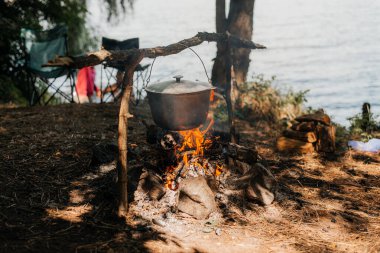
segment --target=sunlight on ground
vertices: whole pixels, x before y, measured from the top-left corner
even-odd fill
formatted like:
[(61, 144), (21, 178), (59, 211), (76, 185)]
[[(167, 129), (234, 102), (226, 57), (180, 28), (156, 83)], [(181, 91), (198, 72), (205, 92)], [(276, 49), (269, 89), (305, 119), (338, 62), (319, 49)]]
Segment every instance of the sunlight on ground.
[(73, 206), (69, 206), (62, 210), (56, 209), (47, 209), (46, 212), (47, 212), (49, 217), (51, 218), (58, 219), (62, 219), (71, 222), (76, 223), (81, 222), (83, 221), (81, 216), (93, 210), (93, 206), (88, 204), (83, 204), (85, 205)]
[(71, 186), (75, 188), (69, 191), (69, 201), (68, 206), (63, 209), (53, 208), (46, 209), (47, 214), (51, 218), (57, 219), (61, 219), (75, 223), (81, 222), (83, 221), (82, 216), (90, 212), (94, 209), (93, 205), (88, 203), (95, 197), (94, 190), (90, 185), (90, 182), (106, 174), (115, 169), (116, 165), (115, 163), (112, 163), (108, 166), (100, 166), (98, 171), (94, 173), (90, 172), (82, 176), (81, 180), (78, 180), (71, 182)]

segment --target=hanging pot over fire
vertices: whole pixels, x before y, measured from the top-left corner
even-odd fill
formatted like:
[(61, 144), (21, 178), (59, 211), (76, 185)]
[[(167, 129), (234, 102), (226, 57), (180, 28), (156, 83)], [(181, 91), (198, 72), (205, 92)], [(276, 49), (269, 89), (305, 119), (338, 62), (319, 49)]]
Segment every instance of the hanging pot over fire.
[(192, 129), (198, 127), (205, 122), (208, 114), (211, 92), (213, 92), (214, 87), (205, 82), (196, 82), (180, 79), (184, 76), (178, 75), (174, 76), (175, 80), (157, 83), (153, 84), (146, 88), (148, 98), (151, 111), (155, 124), (162, 128), (175, 131)]

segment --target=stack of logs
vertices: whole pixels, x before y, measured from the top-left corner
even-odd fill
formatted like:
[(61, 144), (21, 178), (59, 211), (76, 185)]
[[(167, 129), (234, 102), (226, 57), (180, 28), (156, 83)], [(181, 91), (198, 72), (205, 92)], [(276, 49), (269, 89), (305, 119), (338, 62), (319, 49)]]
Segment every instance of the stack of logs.
[(331, 123), (330, 117), (321, 110), (314, 113), (300, 116), (295, 119), (296, 122), (289, 128), (283, 131), (282, 136), (277, 139), (277, 149), (282, 152), (312, 153), (313, 151), (332, 153), (336, 151), (335, 140), (335, 127)]

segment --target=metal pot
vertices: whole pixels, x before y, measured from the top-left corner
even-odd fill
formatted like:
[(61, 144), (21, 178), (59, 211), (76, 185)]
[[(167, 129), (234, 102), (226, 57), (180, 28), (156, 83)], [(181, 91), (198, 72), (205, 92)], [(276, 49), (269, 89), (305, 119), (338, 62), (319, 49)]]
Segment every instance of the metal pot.
[(209, 83), (195, 82), (185, 80), (181, 80), (182, 76), (174, 76), (175, 81), (169, 81), (153, 84), (146, 88), (147, 94), (152, 115), (154, 122), (160, 127), (165, 129), (177, 131), (180, 130), (189, 130), (200, 126), (206, 120), (209, 108), (211, 91), (214, 89)]

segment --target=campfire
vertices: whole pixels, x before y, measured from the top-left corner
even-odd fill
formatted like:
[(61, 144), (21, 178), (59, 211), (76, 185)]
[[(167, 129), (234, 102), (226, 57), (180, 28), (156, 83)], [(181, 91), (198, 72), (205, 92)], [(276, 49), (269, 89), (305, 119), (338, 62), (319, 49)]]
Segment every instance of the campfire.
[(215, 141), (219, 138), (214, 138), (209, 134), (213, 124), (213, 120), (211, 119), (208, 126), (204, 129), (201, 127), (190, 130), (166, 133), (162, 138), (160, 142), (161, 146), (166, 150), (166, 157), (164, 160), (164, 171), (165, 187), (172, 190), (177, 190), (180, 182), (182, 178), (196, 177), (201, 176), (219, 176), (223, 170), (223, 164), (219, 161), (212, 161), (207, 157), (205, 156), (205, 152), (213, 147), (213, 139)]
[(146, 170), (141, 177), (141, 189), (146, 195), (140, 195), (135, 198), (143, 207), (146, 202), (148, 195), (149, 200), (161, 204), (146, 209), (149, 214), (158, 213), (157, 206), (166, 213), (170, 210), (175, 210), (189, 215), (198, 219), (205, 219), (218, 210), (216, 194), (223, 197), (225, 189), (240, 191), (235, 197), (239, 195), (244, 199), (246, 197), (256, 199), (264, 204), (270, 204), (274, 200), (273, 185), (273, 176), (265, 167), (258, 165), (258, 155), (255, 149), (241, 146), (225, 140), (226, 133), (219, 135), (213, 130), (213, 117), (207, 117), (210, 103), (214, 96), (214, 88), (209, 83), (195, 82), (181, 79), (182, 75), (176, 75), (175, 80), (153, 84), (147, 88), (148, 100), (154, 125), (143, 122), (147, 129), (147, 142), (152, 146), (151, 150), (154, 156), (146, 161)]
[(213, 120), (209, 118), (204, 126), (184, 131), (173, 131), (164, 129), (157, 126), (144, 123), (147, 128), (147, 140), (151, 145), (152, 157), (145, 158), (148, 165), (141, 178), (140, 189), (135, 200), (140, 207), (139, 211), (141, 214), (141, 206), (146, 206), (145, 213), (145, 218), (153, 218), (158, 213), (175, 212), (179, 211), (198, 219), (204, 219), (213, 213), (217, 213), (219, 205), (226, 206), (218, 202), (228, 199), (227, 192), (232, 191), (236, 192), (236, 197), (255, 199), (264, 204), (269, 204), (274, 200), (273, 188), (274, 182), (272, 174), (258, 163), (258, 154), (254, 147), (249, 148), (232, 143), (218, 135), (213, 129)]

